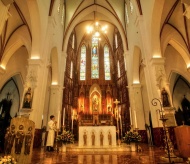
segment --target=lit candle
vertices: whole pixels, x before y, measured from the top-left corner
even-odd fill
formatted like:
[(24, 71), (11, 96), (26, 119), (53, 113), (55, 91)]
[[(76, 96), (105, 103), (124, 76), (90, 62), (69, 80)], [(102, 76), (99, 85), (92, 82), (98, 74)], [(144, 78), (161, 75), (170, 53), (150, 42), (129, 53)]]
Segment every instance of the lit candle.
[(63, 126), (64, 128), (65, 120), (65, 109), (64, 107), (63, 114)]
[(135, 128), (137, 128), (137, 120), (136, 115), (136, 111), (134, 109), (134, 118), (135, 124)]
[(132, 120), (132, 118), (131, 107), (129, 107), (130, 117), (130, 124), (133, 125)]

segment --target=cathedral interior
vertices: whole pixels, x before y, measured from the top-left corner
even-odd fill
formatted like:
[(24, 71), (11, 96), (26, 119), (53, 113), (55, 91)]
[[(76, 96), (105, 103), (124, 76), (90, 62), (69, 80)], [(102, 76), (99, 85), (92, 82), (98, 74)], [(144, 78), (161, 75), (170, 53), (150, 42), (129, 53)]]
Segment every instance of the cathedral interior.
[[(80, 137), (90, 129), (95, 134), (99, 134), (98, 127), (104, 136), (111, 132), (116, 138), (116, 145), (121, 145), (117, 141), (122, 139), (128, 131), (135, 130), (140, 134), (142, 147), (148, 155), (148, 146), (155, 146), (155, 154), (164, 154), (164, 150), (158, 149), (166, 146), (165, 136), (169, 138), (177, 155), (186, 160), (190, 155), (190, 150), (188, 140), (190, 136), (190, 16), (190, 0), (153, 0), (149, 1), (141, 0), (27, 0), (0, 0), (0, 123), (0, 153), (4, 152), (6, 129), (13, 124), (13, 118), (26, 118), (35, 123), (34, 129), (31, 122), (32, 128), (27, 124), (27, 128), (32, 129), (34, 139), (32, 147), (37, 158), (32, 157), (33, 162), (39, 162), (41, 148), (45, 146), (48, 132), (48, 123), (50, 116), (54, 115), (57, 122), (58, 135), (62, 133), (64, 129), (72, 132), (76, 144), (80, 143)], [(148, 163), (158, 162), (155, 156), (153, 162), (144, 156), (134, 159), (134, 163), (144, 160)], [(117, 155), (109, 163), (123, 163), (127, 161), (127, 156), (124, 161), (117, 160), (122, 154)], [(188, 128), (181, 133), (185, 144), (181, 146), (179, 131), (179, 127)], [(88, 163), (86, 157), (82, 157), (83, 162), (80, 162), (78, 155), (77, 163)], [(59, 155), (59, 159), (64, 158), (62, 162), (69, 159)], [(59, 163), (57, 159), (49, 154), (54, 159), (54, 163)], [(96, 157), (91, 156), (91, 163)], [(106, 163), (105, 156), (103, 161), (98, 163)], [(129, 154), (134, 157), (139, 154)], [(75, 158), (73, 153), (70, 158)]]

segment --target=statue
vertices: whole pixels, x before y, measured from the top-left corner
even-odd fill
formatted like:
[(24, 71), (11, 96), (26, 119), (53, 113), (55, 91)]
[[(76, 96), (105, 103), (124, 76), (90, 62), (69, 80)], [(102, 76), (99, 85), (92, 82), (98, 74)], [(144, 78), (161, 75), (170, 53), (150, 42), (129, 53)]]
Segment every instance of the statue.
[(108, 139), (109, 145), (112, 145), (112, 136), (110, 132), (108, 134)]
[(99, 103), (97, 98), (96, 96), (93, 100), (93, 111), (98, 111), (98, 105)]
[(31, 105), (32, 101), (32, 97), (31, 88), (29, 87), (27, 92), (25, 94), (24, 99), (23, 108), (31, 108), (31, 107), (32, 103)]
[(13, 145), (15, 137), (15, 127), (16, 126), (12, 125), (10, 130), (10, 128), (7, 128), (7, 131), (5, 137), (5, 143), (4, 146), (5, 144), (4, 150), (5, 154), (11, 154), (11, 152)]
[(83, 137), (84, 142), (84, 146), (88, 145), (87, 144), (87, 136), (86, 132), (84, 132)]
[(25, 134), (24, 133), (23, 128), (24, 130), (24, 126), (22, 124), (21, 126), (20, 124), (19, 129), (16, 134), (15, 139), (15, 152), (16, 154), (20, 154), (21, 152), (22, 147), (24, 139)]
[(161, 94), (162, 101), (163, 107), (170, 107), (169, 99), (168, 98), (168, 94), (165, 89), (166, 88), (163, 88)]
[(92, 140), (92, 146), (96, 145), (95, 144), (95, 135), (93, 131), (91, 136)]
[(100, 134), (100, 146), (103, 146), (103, 142), (104, 136), (102, 132)]
[(32, 127), (30, 127), (29, 126), (28, 131), (25, 137), (25, 149), (24, 154), (26, 155), (30, 154), (30, 150), (32, 142), (33, 135), (32, 134)]

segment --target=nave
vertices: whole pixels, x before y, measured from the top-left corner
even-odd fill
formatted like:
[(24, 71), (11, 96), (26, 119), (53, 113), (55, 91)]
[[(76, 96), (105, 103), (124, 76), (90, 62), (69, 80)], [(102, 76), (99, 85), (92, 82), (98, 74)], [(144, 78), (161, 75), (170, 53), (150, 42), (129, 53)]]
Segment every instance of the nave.
[[(121, 152), (123, 151), (112, 152), (108, 151), (104, 152), (92, 152), (76, 151), (68, 152), (64, 153), (55, 151), (53, 152), (47, 152), (43, 147), (34, 149), (32, 157), (31, 164), (144, 164), (153, 164), (164, 163), (164, 161), (161, 161), (160, 158), (161, 156), (165, 156), (165, 154), (164, 150), (157, 147), (151, 147), (146, 144), (140, 144), (140, 147), (141, 145), (143, 151), (141, 152)], [(175, 152), (176, 156), (179, 152)], [(185, 160), (181, 164), (186, 163)], [(120, 145), (122, 146), (120, 147), (124, 146), (126, 145)]]

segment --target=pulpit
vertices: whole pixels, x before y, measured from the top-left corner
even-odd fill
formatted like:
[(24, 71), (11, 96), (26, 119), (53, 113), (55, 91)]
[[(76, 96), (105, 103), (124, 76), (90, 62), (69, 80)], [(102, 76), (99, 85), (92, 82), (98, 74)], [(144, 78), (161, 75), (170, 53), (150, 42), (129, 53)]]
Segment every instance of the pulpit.
[(190, 157), (190, 126), (183, 125), (178, 127), (176, 127), (175, 130), (174, 128), (176, 137), (177, 145), (178, 149), (181, 156), (181, 157), (186, 158)]

